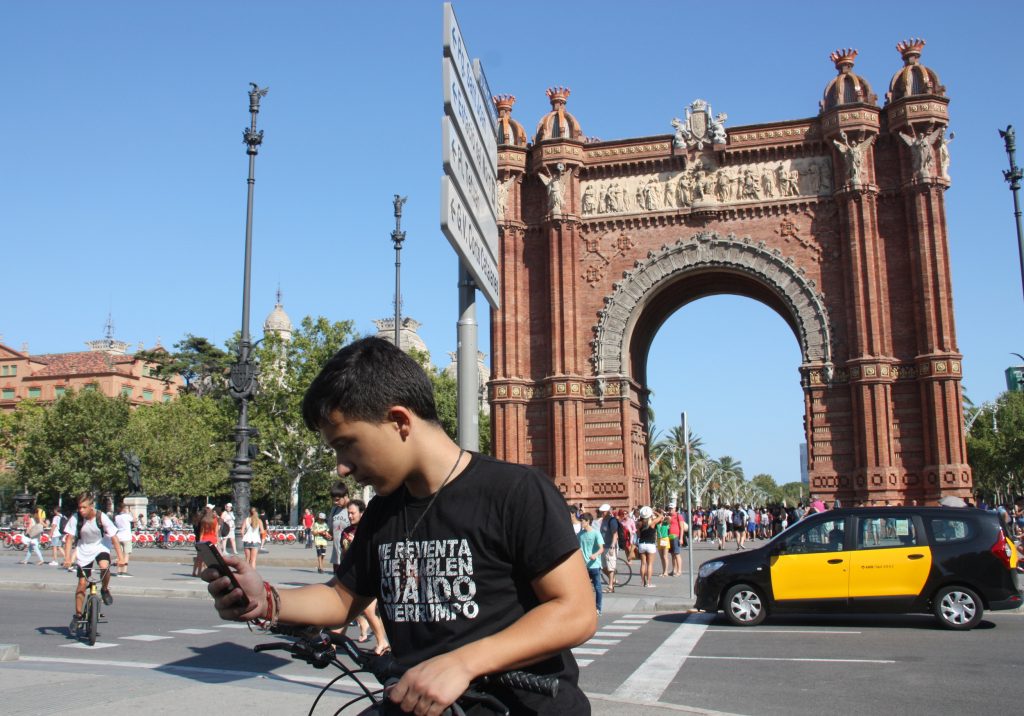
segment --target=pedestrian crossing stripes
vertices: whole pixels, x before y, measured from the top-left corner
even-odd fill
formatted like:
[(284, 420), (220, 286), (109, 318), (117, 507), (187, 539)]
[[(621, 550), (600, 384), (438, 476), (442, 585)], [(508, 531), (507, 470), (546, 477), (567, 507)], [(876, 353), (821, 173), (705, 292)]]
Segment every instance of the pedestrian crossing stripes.
[(168, 639), (173, 639), (174, 637), (169, 636), (157, 635), (141, 634), (143, 635), (138, 635), (119, 637), (119, 639), (125, 640), (129, 640), (146, 642), (150, 642)]
[(191, 629), (173, 630), (169, 633), (174, 633), (190, 635), (196, 635), (205, 634), (216, 633), (217, 629), (201, 629), (189, 628)]

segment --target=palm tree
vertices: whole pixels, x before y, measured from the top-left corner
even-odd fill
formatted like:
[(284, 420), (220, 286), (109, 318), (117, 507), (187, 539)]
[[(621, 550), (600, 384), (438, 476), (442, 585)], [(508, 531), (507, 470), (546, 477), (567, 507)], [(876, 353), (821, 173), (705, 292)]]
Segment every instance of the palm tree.
[(704, 456), (701, 438), (689, 430), (685, 439), (681, 425), (670, 429), (667, 437), (656, 441), (649, 447), (652, 503), (657, 504), (670, 504), (676, 501), (679, 491), (685, 484), (686, 447), (689, 443), (692, 474), (694, 461)]

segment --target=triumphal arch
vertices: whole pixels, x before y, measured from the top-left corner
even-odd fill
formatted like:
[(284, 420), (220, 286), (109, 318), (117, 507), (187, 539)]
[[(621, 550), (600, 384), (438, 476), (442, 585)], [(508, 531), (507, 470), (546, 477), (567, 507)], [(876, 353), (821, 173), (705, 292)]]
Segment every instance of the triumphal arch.
[(880, 104), (868, 81), (854, 73), (855, 50), (838, 50), (831, 55), (838, 74), (828, 81), (816, 117), (735, 127), (707, 101), (694, 99), (677, 118), (666, 118), (664, 135), (609, 141), (588, 138), (568, 108), (569, 88), (549, 88), (551, 112), (541, 119), (532, 139), (512, 116), (514, 96), (498, 96), (501, 309), (493, 314), (491, 402), (496, 455), (546, 470), (571, 503), (633, 505), (648, 501), (646, 359), (658, 327), (681, 306), (705, 296), (728, 293), (758, 300), (781, 314), (799, 341), (808, 461), (812, 492), (846, 501), (933, 501), (944, 494), (970, 495), (971, 473), (966, 460), (961, 401), (961, 358), (955, 338), (944, 194), (949, 185), (948, 97), (936, 73), (919, 62), (925, 41), (914, 39), (896, 45), (903, 60)]

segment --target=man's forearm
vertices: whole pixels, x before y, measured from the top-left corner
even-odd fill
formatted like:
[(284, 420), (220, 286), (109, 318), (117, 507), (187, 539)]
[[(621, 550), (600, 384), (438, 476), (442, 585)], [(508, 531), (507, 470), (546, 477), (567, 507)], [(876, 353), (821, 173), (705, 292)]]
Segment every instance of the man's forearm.
[(361, 598), (336, 585), (337, 581), (332, 579), (328, 584), (315, 584), (293, 589), (279, 590), (281, 610), (278, 620), (285, 623), (304, 624), (327, 627), (336, 627), (346, 624), (358, 614), (362, 612), (371, 600)]

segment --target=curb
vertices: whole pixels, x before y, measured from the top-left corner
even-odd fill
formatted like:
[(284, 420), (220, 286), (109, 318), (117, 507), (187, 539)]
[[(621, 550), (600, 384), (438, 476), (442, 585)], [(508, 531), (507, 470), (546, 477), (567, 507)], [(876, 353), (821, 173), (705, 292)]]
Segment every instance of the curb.
[(8, 644), (0, 644), (0, 662), (7, 662), (18, 661), (20, 657), (20, 646), (17, 644)]
[[(117, 595), (147, 597), (170, 598), (210, 598), (207, 590), (181, 589), (154, 587), (126, 587), (117, 588)], [(65, 594), (69, 593), (69, 585), (37, 582), (9, 582), (0, 583), (0, 591), (6, 590), (15, 591), (50, 591)]]

